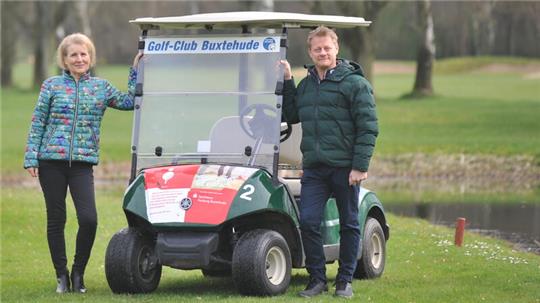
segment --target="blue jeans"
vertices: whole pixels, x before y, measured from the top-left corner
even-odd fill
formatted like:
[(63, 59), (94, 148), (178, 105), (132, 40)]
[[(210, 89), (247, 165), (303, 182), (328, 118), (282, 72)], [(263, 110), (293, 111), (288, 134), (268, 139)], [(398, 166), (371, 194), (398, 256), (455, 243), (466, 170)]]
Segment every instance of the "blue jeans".
[(340, 244), (339, 267), (336, 281), (352, 282), (354, 272), (356, 267), (360, 237), (360, 230), (358, 218), (358, 202), (359, 186), (350, 186), (348, 182), (351, 169), (323, 166), (312, 169), (305, 169), (301, 181), (301, 198), (299, 206), (300, 216), (300, 225), (303, 244), (306, 257), (306, 268), (312, 279), (326, 282), (325, 258), (321, 233), (321, 224), (324, 217), (324, 211), (327, 200), (333, 195), (335, 197), (340, 219)]

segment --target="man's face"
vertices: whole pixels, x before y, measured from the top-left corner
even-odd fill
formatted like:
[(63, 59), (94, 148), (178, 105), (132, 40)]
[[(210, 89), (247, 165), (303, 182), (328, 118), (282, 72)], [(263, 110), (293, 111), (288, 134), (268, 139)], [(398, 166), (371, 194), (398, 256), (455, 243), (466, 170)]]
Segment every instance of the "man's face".
[(332, 41), (331, 37), (327, 36), (316, 36), (312, 38), (311, 43), (309, 50), (309, 55), (317, 68), (325, 70), (330, 69), (336, 66), (336, 61), (338, 50), (338, 46)]

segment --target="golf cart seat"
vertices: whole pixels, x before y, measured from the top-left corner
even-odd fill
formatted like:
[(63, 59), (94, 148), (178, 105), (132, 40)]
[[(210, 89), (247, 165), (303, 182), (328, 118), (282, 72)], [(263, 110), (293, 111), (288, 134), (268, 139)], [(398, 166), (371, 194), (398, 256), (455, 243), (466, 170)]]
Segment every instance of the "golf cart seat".
[(301, 187), (301, 179), (297, 178), (287, 178), (279, 177), (279, 181), (285, 185), (289, 191), (290, 193), (295, 199), (300, 197)]
[[(230, 116), (226, 117), (223, 117), (214, 124), (210, 132), (210, 138), (211, 144), (210, 151), (213, 153), (217, 152), (220, 153), (244, 153), (245, 146), (254, 146), (255, 140), (243, 131), (241, 130), (240, 117), (238, 116)], [(244, 122), (246, 123), (252, 118), (248, 116), (244, 116)], [(232, 141), (231, 139), (231, 132), (236, 135)]]
[(291, 136), (285, 141), (280, 144), (280, 181), (285, 184), (286, 184), (290, 192), (295, 198), (300, 196), (300, 179), (302, 171), (302, 155), (300, 149), (300, 145), (302, 134), (301, 123), (291, 125), (292, 129)]
[(291, 125), (292, 129), (291, 136), (285, 141), (280, 144), (280, 165), (300, 170), (302, 166), (302, 155), (300, 149), (300, 144), (302, 136), (302, 131), (300, 123)]

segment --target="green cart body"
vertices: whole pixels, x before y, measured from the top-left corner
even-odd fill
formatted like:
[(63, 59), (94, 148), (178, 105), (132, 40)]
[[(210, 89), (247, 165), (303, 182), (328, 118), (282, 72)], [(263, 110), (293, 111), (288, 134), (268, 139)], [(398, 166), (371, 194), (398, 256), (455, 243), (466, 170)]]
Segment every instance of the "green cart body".
[[(161, 18), (142, 18), (133, 20), (142, 30), (138, 49), (144, 54), (138, 73), (132, 145), (132, 164), (130, 184), (125, 193), (122, 205), (129, 225), (113, 236), (107, 249), (105, 264), (106, 278), (114, 293), (145, 293), (154, 291), (160, 282), (162, 265), (184, 270), (200, 269), (206, 277), (231, 277), (239, 292), (246, 295), (271, 296), (285, 292), (291, 280), (291, 269), (304, 267), (305, 259), (300, 233), (298, 204), (300, 194), (301, 154), (299, 149), (300, 127), (282, 124), (281, 119), (283, 72), (278, 60), (286, 59), (288, 29), (321, 25), (337, 27), (366, 26), (370, 23), (360, 18), (279, 13), (236, 12)], [(383, 274), (389, 229), (381, 202), (374, 193), (362, 187), (359, 196), (359, 220), (362, 233), (355, 278), (377, 278)], [(321, 228), (326, 259), (329, 264), (339, 259), (339, 218), (335, 200), (329, 198)], [(149, 31), (165, 30), (166, 34), (148, 35)], [(171, 30), (182, 30), (182, 35), (170, 35)]]

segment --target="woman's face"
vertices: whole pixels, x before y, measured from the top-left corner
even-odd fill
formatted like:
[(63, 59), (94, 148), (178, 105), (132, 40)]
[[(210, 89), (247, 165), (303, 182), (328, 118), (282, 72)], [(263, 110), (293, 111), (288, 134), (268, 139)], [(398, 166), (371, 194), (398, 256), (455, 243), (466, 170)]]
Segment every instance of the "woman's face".
[(88, 71), (90, 67), (91, 61), (90, 55), (86, 46), (82, 44), (72, 44), (67, 47), (67, 53), (64, 59), (64, 63), (71, 75), (77, 79)]

